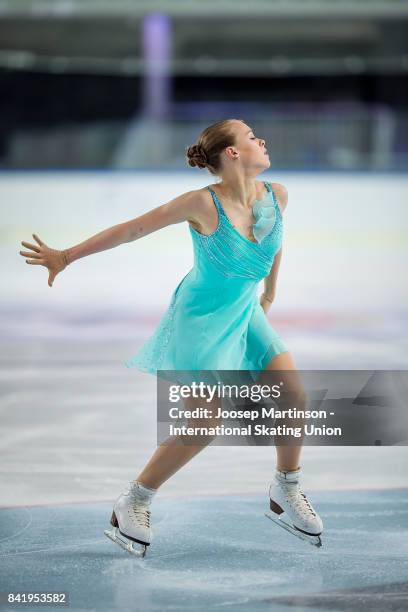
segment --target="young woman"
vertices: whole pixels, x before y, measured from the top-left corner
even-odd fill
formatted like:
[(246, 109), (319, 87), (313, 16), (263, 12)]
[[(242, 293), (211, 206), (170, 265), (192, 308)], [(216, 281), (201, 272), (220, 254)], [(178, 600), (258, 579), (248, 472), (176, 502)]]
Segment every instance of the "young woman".
[[(306, 398), (293, 358), (283, 341), (268, 322), (266, 314), (274, 300), (282, 248), (282, 214), (287, 204), (287, 190), (282, 184), (257, 181), (255, 177), (271, 166), (264, 140), (255, 135), (243, 120), (227, 119), (211, 125), (202, 132), (196, 144), (187, 148), (188, 165), (207, 169), (222, 180), (206, 187), (190, 191), (130, 221), (113, 226), (77, 245), (61, 251), (50, 248), (34, 233), (37, 245), (21, 242), (29, 251), (19, 251), (28, 263), (46, 266), (49, 272), (48, 285), (52, 286), (56, 275), (74, 260), (141, 238), (170, 224), (188, 221), (194, 248), (194, 266), (175, 289), (168, 308), (155, 332), (126, 365), (157, 375), (157, 370), (238, 370), (277, 371), (299, 409), (303, 409)], [(104, 532), (114, 541), (133, 554), (144, 555), (152, 537), (150, 522), (150, 504), (158, 488), (202, 449), (204, 444), (185, 444), (185, 436), (174, 436), (157, 448), (144, 468), (115, 502), (111, 519), (113, 530)], [(271, 517), (279, 517), (284, 511), (291, 521), (282, 525), (293, 533), (319, 546), (323, 523), (300, 488), (301, 468), (299, 464), (301, 445), (276, 445), (277, 467), (269, 490)], [(212, 425), (212, 419), (190, 419), (188, 425)], [(202, 400), (191, 398), (184, 401), (187, 409), (202, 405)], [(258, 300), (256, 287), (263, 278), (264, 291)], [(218, 406), (205, 404), (215, 414)]]

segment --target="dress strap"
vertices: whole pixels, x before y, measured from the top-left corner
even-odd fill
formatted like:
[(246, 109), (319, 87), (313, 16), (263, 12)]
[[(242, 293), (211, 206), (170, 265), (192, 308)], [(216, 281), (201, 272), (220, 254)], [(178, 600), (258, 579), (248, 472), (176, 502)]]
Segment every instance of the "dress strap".
[(214, 203), (217, 209), (219, 214), (225, 217), (226, 215), (224, 211), (220, 201), (217, 195), (213, 189), (209, 186), (207, 186), (207, 188), (210, 192), (213, 198)]
[(265, 185), (268, 191), (272, 193), (273, 200), (275, 205), (278, 206), (278, 204), (277, 199), (272, 187), (271, 183), (267, 181), (264, 181), (264, 185)]

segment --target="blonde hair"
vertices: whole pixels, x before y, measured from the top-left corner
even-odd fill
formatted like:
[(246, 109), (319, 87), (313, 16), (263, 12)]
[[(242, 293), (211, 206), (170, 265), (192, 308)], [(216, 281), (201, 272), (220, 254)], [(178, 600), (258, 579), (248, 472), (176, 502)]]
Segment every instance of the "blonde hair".
[(203, 130), (196, 143), (188, 147), (186, 153), (187, 163), (192, 167), (207, 168), (211, 173), (215, 175), (219, 172), (221, 165), (220, 155), (225, 148), (235, 144), (235, 135), (231, 127), (231, 122), (236, 121), (245, 122), (241, 119), (225, 119), (212, 124)]

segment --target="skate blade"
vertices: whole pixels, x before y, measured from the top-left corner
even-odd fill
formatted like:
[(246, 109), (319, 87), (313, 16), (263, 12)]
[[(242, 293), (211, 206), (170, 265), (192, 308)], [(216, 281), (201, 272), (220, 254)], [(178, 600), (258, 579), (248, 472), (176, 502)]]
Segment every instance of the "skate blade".
[(272, 520), (276, 524), (285, 529), (297, 537), (305, 541), (318, 548), (322, 546), (320, 536), (307, 535), (294, 528), (294, 527), (286, 522), (282, 519), (277, 517), (272, 511), (268, 511), (270, 512), (265, 512), (265, 516)]
[[(112, 541), (117, 544), (129, 553), (134, 556), (141, 558), (145, 557), (146, 551), (146, 546), (137, 543), (127, 539), (120, 533), (118, 528), (115, 527), (111, 530), (104, 530), (104, 534)], [(136, 545), (141, 548), (135, 548)]]

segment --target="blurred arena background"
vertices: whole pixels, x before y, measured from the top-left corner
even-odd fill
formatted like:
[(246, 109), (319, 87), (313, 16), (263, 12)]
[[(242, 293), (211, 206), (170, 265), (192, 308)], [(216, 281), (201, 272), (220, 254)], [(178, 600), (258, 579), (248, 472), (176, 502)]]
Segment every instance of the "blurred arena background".
[(271, 146), (272, 170), (406, 170), (408, 163), (407, 73), (408, 69), (407, 2), (403, 0), (331, 0), (327, 1), (227, 0), (188, 1), (116, 0), (0, 0), (0, 13), (2, 126), (1, 137), (1, 164), (3, 168), (134, 168), (177, 169), (184, 167), (184, 149), (208, 123), (225, 116), (242, 116), (262, 133)]
[[(149, 375), (126, 369), (124, 363), (153, 331), (169, 302), (171, 292), (194, 263), (187, 224), (173, 225), (138, 241), (76, 261), (48, 288), (46, 268), (26, 265), (19, 253), (22, 240), (33, 242), (32, 232), (53, 248), (69, 248), (105, 228), (137, 216), (190, 189), (214, 183), (214, 176), (186, 166), (185, 150), (208, 124), (227, 117), (243, 118), (267, 143), (272, 167), (260, 178), (287, 185), (289, 196), (277, 298), (267, 316), (289, 346), (299, 368), (407, 370), (408, 118), (408, 2), (403, 0), (207, 1), (0, 0), (0, 169), (2, 294), (0, 324), (2, 421), (0, 482), (3, 505), (112, 498), (126, 478), (134, 478), (155, 448), (156, 380)], [(406, 487), (406, 446), (387, 448), (309, 448), (304, 452), (305, 488)], [(271, 448), (209, 447), (163, 486), (164, 494), (263, 491), (275, 461)], [(199, 473), (210, 473), (212, 478), (196, 481)]]

